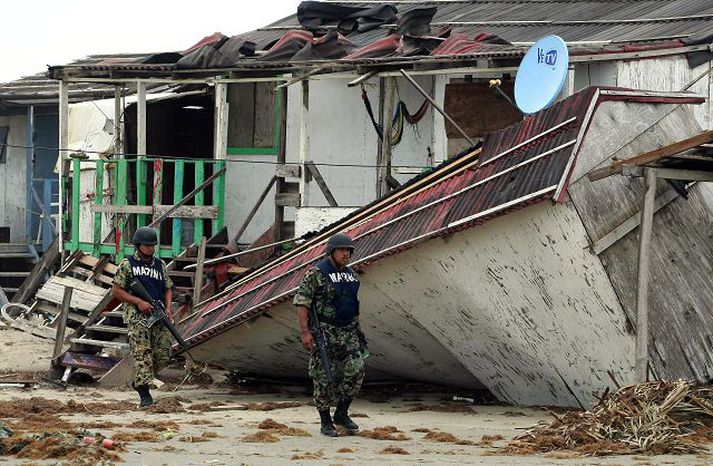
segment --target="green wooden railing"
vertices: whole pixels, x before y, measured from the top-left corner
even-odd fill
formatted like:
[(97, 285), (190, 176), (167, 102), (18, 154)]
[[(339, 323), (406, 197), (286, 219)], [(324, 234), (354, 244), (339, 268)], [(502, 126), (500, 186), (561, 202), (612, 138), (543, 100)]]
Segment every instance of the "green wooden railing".
[[(208, 171), (215, 173), (225, 167), (225, 162), (220, 160), (166, 159), (139, 156), (135, 159), (123, 159), (110, 161), (72, 159), (71, 188), (71, 207), (64, 212), (62, 224), (69, 237), (64, 243), (64, 249), (70, 251), (79, 250), (97, 257), (102, 254), (109, 254), (120, 260), (127, 255), (133, 254), (134, 249), (127, 238), (134, 232), (128, 231), (130, 217), (135, 216), (135, 227), (150, 225), (152, 215), (157, 215), (184, 199), (184, 175), (188, 168), (192, 168), (194, 173), (194, 188), (204, 182)], [(212, 205), (206, 205), (205, 189), (196, 193), (188, 206), (182, 206), (165, 221), (172, 222), (169, 244), (160, 244), (157, 250), (159, 257), (171, 258), (180, 254), (183, 248), (181, 243), (184, 221), (193, 221), (193, 242), (199, 243), (207, 230), (214, 234), (223, 228), (225, 215), (225, 172), (212, 181)], [(80, 217), (81, 177), (81, 168), (88, 164), (93, 165), (95, 175), (92, 226), (83, 225)], [(111, 226), (116, 233), (117, 241), (113, 244), (103, 243), (102, 232), (105, 212), (112, 214)], [(110, 172), (113, 183), (113, 192), (110, 203), (104, 203), (105, 172)], [(174, 186), (172, 204), (162, 204), (164, 190), (169, 182)], [(80, 230), (93, 229), (92, 242), (80, 241)], [(164, 178), (165, 169), (173, 165), (173, 179)], [(62, 180), (62, 189), (67, 189), (68, 180)], [(153, 181), (149, 183), (149, 171), (153, 171)], [(130, 183), (131, 172), (135, 173), (134, 183)], [(210, 231), (206, 226), (207, 221), (210, 225)]]

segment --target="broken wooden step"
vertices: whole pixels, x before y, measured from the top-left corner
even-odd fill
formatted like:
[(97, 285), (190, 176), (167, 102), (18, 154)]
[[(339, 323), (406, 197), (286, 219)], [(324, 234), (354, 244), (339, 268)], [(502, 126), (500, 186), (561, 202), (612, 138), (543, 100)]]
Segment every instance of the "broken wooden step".
[(30, 273), (29, 271), (13, 271), (9, 272), (0, 272), (0, 277), (5, 278), (23, 277), (27, 277), (31, 274)]
[(89, 339), (81, 338), (73, 338), (69, 341), (74, 344), (89, 346), (93, 346), (102, 348), (129, 349), (129, 344), (125, 342), (121, 342), (100, 340)]
[(117, 364), (120, 360), (112, 357), (90, 354), (66, 351), (62, 360), (62, 366), (69, 367), (87, 369), (102, 371), (108, 371)]
[(125, 327), (112, 326), (110, 325), (97, 324), (95, 325), (91, 325), (87, 327), (87, 330), (110, 333), (123, 334), (125, 335), (128, 334), (128, 329)]

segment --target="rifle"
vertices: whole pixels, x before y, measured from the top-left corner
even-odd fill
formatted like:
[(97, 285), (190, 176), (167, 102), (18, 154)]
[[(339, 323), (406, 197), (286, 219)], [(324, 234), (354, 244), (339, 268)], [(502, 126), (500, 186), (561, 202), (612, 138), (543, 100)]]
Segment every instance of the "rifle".
[(128, 285), (128, 291), (135, 296), (138, 297), (152, 305), (152, 314), (147, 325), (149, 328), (159, 321), (167, 328), (173, 337), (181, 347), (185, 347), (186, 343), (179, 332), (167, 316), (164, 303), (160, 300), (153, 299), (142, 284), (134, 276)]
[(319, 356), (329, 384), (333, 386), (334, 382), (334, 378), (331, 369), (331, 362), (327, 351), (328, 345), (327, 338), (322, 328), (320, 327), (315, 308), (313, 304), (310, 308), (310, 319), (311, 326), (310, 330), (314, 338), (316, 346), (319, 352)]

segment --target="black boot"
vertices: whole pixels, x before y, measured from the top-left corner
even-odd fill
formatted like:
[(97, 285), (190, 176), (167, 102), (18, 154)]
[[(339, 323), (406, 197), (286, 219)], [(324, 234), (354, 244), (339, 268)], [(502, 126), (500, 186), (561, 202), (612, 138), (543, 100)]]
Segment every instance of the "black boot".
[(334, 423), (338, 425), (342, 426), (347, 429), (351, 433), (355, 433), (359, 431), (359, 427), (348, 415), (348, 410), (352, 400), (350, 399), (340, 399), (337, 404), (334, 416)]
[(337, 437), (338, 435), (331, 418), (330, 413), (328, 409), (318, 411), (321, 419), (321, 433), (326, 436), (333, 437)]
[(132, 381), (132, 387), (139, 393), (140, 399), (140, 408), (145, 408), (150, 406), (154, 404), (152, 397), (149, 390), (149, 385), (145, 384), (145, 385), (136, 386)]

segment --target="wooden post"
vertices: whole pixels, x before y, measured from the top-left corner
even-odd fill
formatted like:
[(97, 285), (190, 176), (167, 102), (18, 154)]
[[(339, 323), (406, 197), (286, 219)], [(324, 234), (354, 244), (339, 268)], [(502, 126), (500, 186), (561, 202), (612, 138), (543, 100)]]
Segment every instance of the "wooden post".
[[(136, 161), (136, 172), (137, 194), (136, 204), (144, 206), (147, 202), (148, 170), (147, 160), (141, 156), (137, 156)], [(137, 227), (145, 226), (147, 222), (147, 214), (138, 214), (136, 224)]]
[(300, 136), (299, 159), (300, 166), (302, 167), (299, 185), (300, 197), (300, 206), (305, 207), (309, 205), (309, 170), (306, 169), (305, 164), (308, 158), (309, 150), (308, 118), (309, 116), (309, 79), (301, 80), (302, 102), (300, 116)]
[[(125, 159), (121, 159), (117, 161), (117, 166), (115, 170), (116, 178), (115, 184), (116, 188), (115, 205), (120, 206), (127, 204), (127, 189), (128, 167), (128, 161)], [(118, 250), (116, 253), (117, 257), (116, 258), (117, 262), (124, 258), (125, 251), (124, 251), (126, 242), (125, 239), (126, 224), (125, 217), (126, 214), (116, 214), (116, 238), (118, 241)]]
[(227, 88), (228, 84), (219, 82), (216, 82), (214, 91), (215, 107), (215, 122), (214, 145), (214, 157), (216, 160), (226, 158), (227, 152), (228, 117)]
[(59, 193), (59, 248), (60, 252), (64, 250), (64, 244), (66, 228), (66, 224), (65, 217), (67, 213), (65, 207), (68, 170), (65, 161), (67, 157), (66, 149), (68, 145), (68, 121), (69, 113), (68, 90), (68, 81), (62, 80), (59, 84), (59, 131), (58, 135), (59, 157), (60, 162), (59, 167), (60, 172), (59, 175), (60, 186)]
[(652, 232), (655, 196), (656, 192), (656, 172), (651, 169), (645, 169), (645, 183), (646, 189), (643, 207), (641, 211), (641, 218), (640, 239), (638, 261), (638, 276), (636, 309), (637, 313), (636, 326), (635, 357), (635, 373), (637, 382), (647, 382), (648, 374), (648, 303), (650, 248)]
[[(153, 202), (152, 204), (154, 208), (157, 206), (162, 205), (162, 192), (163, 170), (163, 160), (158, 158), (154, 160), (153, 195)], [(158, 243), (156, 246), (156, 253), (157, 257), (160, 257), (161, 249), (161, 239), (160, 222), (153, 226), (158, 230), (157, 237), (158, 235)], [(152, 223), (154, 223), (152, 219)]]
[(115, 86), (114, 91), (114, 150), (115, 158), (118, 156), (123, 158), (123, 152), (123, 144), (121, 120), (122, 112), (121, 98), (122, 98), (122, 86)]
[[(33, 191), (34, 187), (33, 182), (34, 137), (34, 106), (30, 105), (27, 110), (26, 141), (26, 162), (25, 166), (26, 172), (26, 234), (28, 244), (32, 242), (32, 219)], [(42, 219), (39, 218), (38, 226), (42, 229)]]
[(387, 77), (382, 79), (384, 91), (383, 106), (381, 110), (382, 114), (383, 127), (380, 152), (377, 158), (376, 197), (379, 198), (388, 193), (389, 189), (386, 179), (390, 173), (391, 157), (391, 148), (392, 116), (394, 111), (395, 97), (395, 78), (391, 77)]
[(196, 306), (200, 301), (201, 295), (201, 291), (203, 284), (203, 271), (205, 258), (206, 242), (206, 238), (202, 237), (200, 244), (196, 265), (196, 273), (194, 281), (193, 306)]
[(53, 354), (53, 363), (59, 357), (62, 351), (66, 329), (66, 327), (73, 291), (73, 287), (67, 286), (64, 290), (61, 312), (58, 323)]
[(136, 153), (139, 155), (146, 155), (146, 84), (143, 82), (137, 82), (136, 86), (137, 88), (137, 140)]
[[(287, 92), (287, 88), (283, 88), (278, 91), (280, 98), (278, 102), (279, 124), (276, 128), (279, 128), (279, 136), (277, 162), (283, 165), (286, 161), (285, 141), (286, 139), (286, 114)], [(273, 241), (280, 241), (283, 236), (284, 212), (284, 206), (280, 206), (275, 203), (274, 216), (274, 232)], [(276, 180), (276, 193), (284, 192), (285, 179), (279, 176)]]

